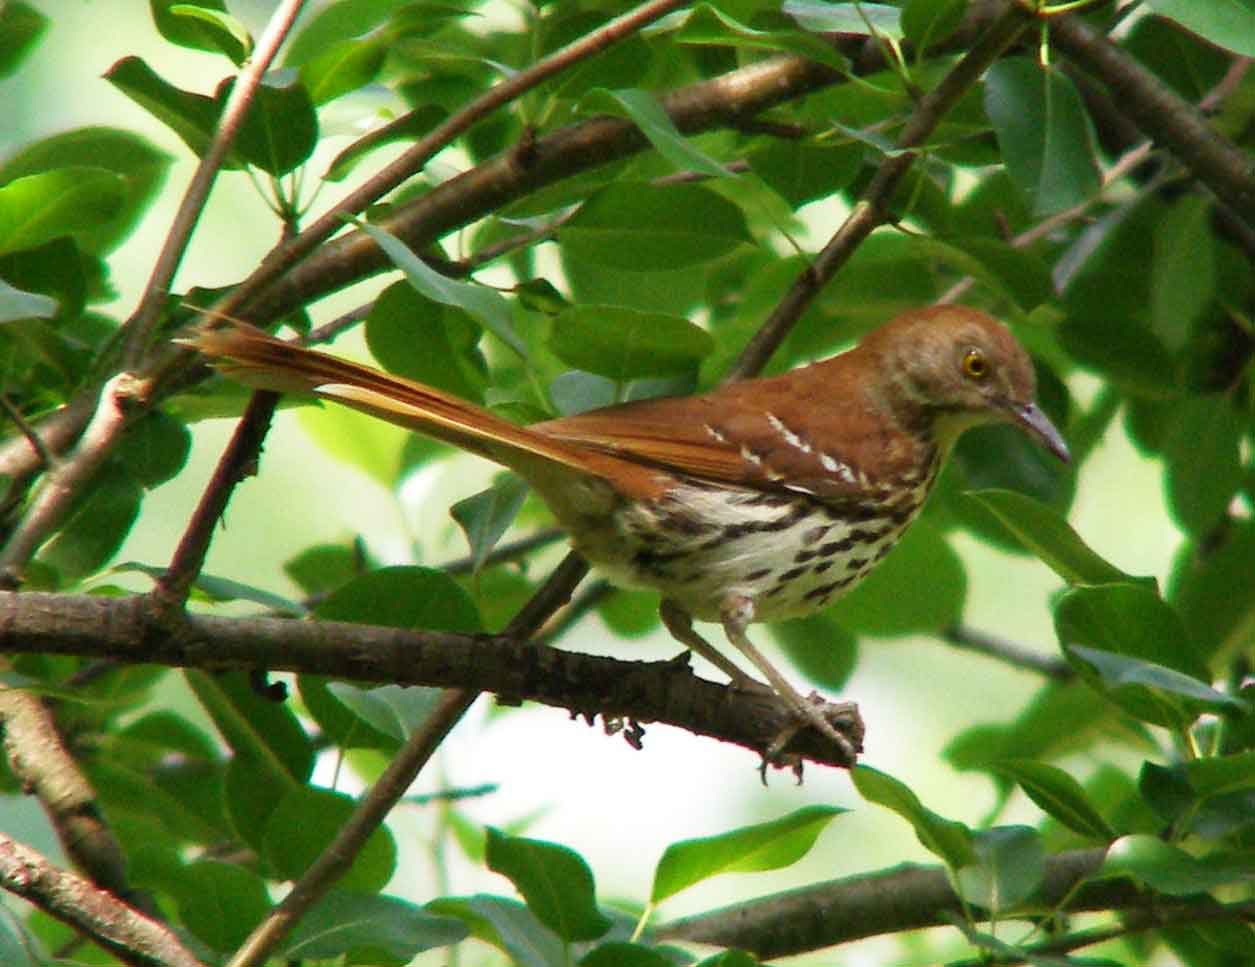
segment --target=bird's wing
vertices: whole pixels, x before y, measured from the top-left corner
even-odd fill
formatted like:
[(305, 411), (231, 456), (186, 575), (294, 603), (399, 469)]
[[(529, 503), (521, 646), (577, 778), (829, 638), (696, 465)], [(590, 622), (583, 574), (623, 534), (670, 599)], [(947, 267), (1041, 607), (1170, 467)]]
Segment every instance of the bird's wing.
[(702, 396), (649, 399), (532, 425), (532, 429), (546, 436), (694, 477), (752, 487), (803, 492), (829, 500), (853, 497), (864, 491), (869, 482), (857, 459), (868, 443), (867, 423), (858, 407), (850, 406), (843, 424), (841, 453), (814, 440), (812, 421), (798, 416), (800, 393), (803, 411), (818, 412), (814, 407), (835, 405), (833, 399), (806, 399), (813, 389), (807, 382), (772, 380), (732, 385)]

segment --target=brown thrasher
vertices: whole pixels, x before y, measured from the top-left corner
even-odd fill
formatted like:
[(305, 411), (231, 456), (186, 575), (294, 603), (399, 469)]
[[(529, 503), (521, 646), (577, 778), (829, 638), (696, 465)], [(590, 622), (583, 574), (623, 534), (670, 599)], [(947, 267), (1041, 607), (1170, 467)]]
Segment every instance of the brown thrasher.
[[(691, 619), (720, 622), (729, 640), (758, 668), (800, 719), (835, 740), (852, 763), (856, 749), (832, 724), (840, 723), (860, 741), (861, 726), (854, 703), (834, 703), (822, 711), (799, 695), (746, 637), (747, 624), (816, 613), (854, 586), (887, 554), (919, 511), (945, 456), (965, 428), (1003, 421), (1020, 426), (1065, 462), (1069, 455), (1062, 437), (1035, 403), (1035, 374), (1029, 357), (1003, 324), (969, 307), (938, 307), (908, 312), (868, 334), (853, 350), (776, 377), (734, 382), (697, 396), (647, 399), (522, 427), (435, 388), (280, 341), (246, 325), (204, 326), (188, 341), (234, 378), (266, 389), (312, 393), (453, 444), (515, 470), (541, 495), (582, 554), (619, 585), (661, 591), (663, 621), (674, 637), (728, 673), (739, 687), (761, 687), (692, 630)], [(783, 735), (768, 752), (773, 758), (787, 740)]]

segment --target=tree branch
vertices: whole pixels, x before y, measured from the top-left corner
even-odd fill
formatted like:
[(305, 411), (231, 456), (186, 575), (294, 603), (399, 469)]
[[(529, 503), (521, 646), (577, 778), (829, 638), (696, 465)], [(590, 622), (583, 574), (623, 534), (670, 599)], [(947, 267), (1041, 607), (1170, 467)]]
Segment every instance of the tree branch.
[[(811, 885), (664, 924), (654, 931), (661, 940), (680, 940), (749, 950), (763, 960), (803, 953), (859, 939), (947, 923), (965, 912), (943, 868), (906, 865), (897, 868)], [(1067, 911), (1121, 909), (1163, 908), (1174, 904), (1171, 898), (1152, 898), (1124, 880), (1105, 880), (1081, 885), (1103, 862), (1105, 849), (1065, 852), (1048, 858), (1044, 876), (1032, 903), (1034, 910), (1054, 908), (1067, 899)]]
[(139, 305), (123, 328), (123, 367), (134, 370), (140, 368), (161, 315), (169, 289), (220, 169), (244, 120), (262, 78), (296, 20), (305, 0), (285, 0), (274, 11), (249, 60), (240, 71), (225, 105), (213, 135), (192, 176), (157, 259)]
[(171, 931), (123, 903), (110, 893), (73, 874), (58, 869), (38, 853), (0, 833), (0, 887), (28, 901), (51, 916), (85, 933), (125, 963), (139, 967), (205, 967), (200, 961), (186, 950)]
[(1250, 225), (1255, 226), (1255, 165), (1250, 155), (1217, 133), (1198, 109), (1172, 91), (1165, 83), (1077, 15), (1066, 15), (1049, 20), (1051, 43), (1079, 67), (1095, 76), (1108, 88), (1117, 107), (1157, 143), (1170, 150), (1174, 156)]
[[(432, 157), (479, 121), (556, 74), (602, 51), (683, 5), (681, 0), (650, 0), (500, 82), (439, 125), (293, 238), (269, 253), (253, 273), (213, 308), (224, 315), (238, 314), (285, 272), (344, 227), (344, 216), (357, 214), (420, 171)], [(249, 308), (249, 315), (256, 321), (255, 311)]]
[[(81, 595), (0, 592), (0, 652), (60, 654), (215, 670), (268, 668), (373, 682), (460, 688), (520, 698), (570, 710), (573, 715), (665, 723), (761, 753), (794, 719), (790, 708), (766, 691), (747, 693), (699, 678), (689, 670), (686, 654), (668, 661), (635, 662), (571, 653), (534, 644), (524, 639), (552, 612), (552, 601), (569, 596), (568, 584), (583, 564), (564, 564), (542, 598), (501, 636), (423, 632), (335, 622), (311, 622), (269, 618), (236, 619), (167, 613), (151, 607), (145, 596), (110, 598)], [(803, 729), (786, 751), (823, 765), (848, 766), (834, 746), (812, 731)]]
[[(812, 301), (831, 280), (873, 230), (888, 221), (890, 198), (915, 160), (915, 152), (904, 150), (886, 157), (848, 217), (807, 269), (803, 270), (763, 326), (758, 329), (728, 373), (728, 380), (752, 376), (759, 372)], [(920, 146), (958, 101), (1030, 23), (1030, 16), (1014, 4), (1008, 4), (966, 55), (951, 69), (936, 87), (921, 98), (907, 120), (896, 143), (901, 150)]]
[(128, 899), (130, 892), (125, 876), (125, 861), (121, 847), (101, 816), (95, 791), (65, 746), (52, 714), (38, 696), (16, 688), (0, 685), (0, 729), (3, 733), (5, 751), (13, 773), (24, 789), (38, 798), (67, 858), (98, 886)]
[(146, 387), (127, 374), (121, 374), (108, 381), (100, 391), (94, 415), (81, 437), (74, 453), (56, 466), (46, 479), (33, 504), (0, 552), (0, 586), (15, 587), (21, 582), (22, 572), (44, 541), (66, 518), (83, 488), (93, 479), (123, 428), (128, 405), (146, 392)]

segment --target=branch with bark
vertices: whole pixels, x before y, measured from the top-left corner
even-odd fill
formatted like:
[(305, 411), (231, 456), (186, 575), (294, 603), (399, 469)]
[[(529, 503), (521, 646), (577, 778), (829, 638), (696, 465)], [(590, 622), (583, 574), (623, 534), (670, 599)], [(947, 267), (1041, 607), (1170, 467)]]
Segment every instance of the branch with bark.
[[(793, 720), (790, 708), (768, 693), (746, 693), (695, 676), (688, 667), (687, 653), (668, 661), (634, 662), (572, 653), (532, 643), (519, 634), (496, 636), (425, 632), (339, 622), (171, 614), (144, 596), (113, 598), (61, 594), (0, 592), (0, 652), (18, 654), (42, 653), (215, 670), (268, 668), (272, 670), (316, 674), (362, 682), (428, 686), (482, 691), (566, 709), (589, 720), (599, 715), (612, 722), (663, 723), (758, 751), (768, 746)], [(787, 750), (819, 764), (847, 765), (823, 738), (806, 731)], [(534, 609), (541, 622), (552, 613), (552, 604)]]

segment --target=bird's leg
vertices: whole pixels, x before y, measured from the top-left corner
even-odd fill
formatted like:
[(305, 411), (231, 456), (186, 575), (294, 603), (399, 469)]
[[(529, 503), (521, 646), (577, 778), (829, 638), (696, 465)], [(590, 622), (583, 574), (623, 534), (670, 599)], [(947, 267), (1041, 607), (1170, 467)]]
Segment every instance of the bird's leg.
[[(746, 635), (746, 629), (754, 616), (754, 605), (751, 599), (741, 596), (733, 596), (724, 602), (721, 612), (723, 626), (729, 641), (743, 653), (761, 672), (779, 697), (788, 704), (801, 721), (812, 726), (838, 746), (851, 764), (856, 761), (857, 751), (851, 741), (834, 726), (834, 722), (847, 723), (861, 732), (861, 721), (856, 704), (851, 702), (828, 703), (822, 708), (802, 697), (781, 673), (763, 656)], [(774, 761), (796, 732), (797, 728), (787, 728), (772, 743), (765, 754), (767, 760)]]
[(675, 640), (702, 657), (729, 676), (733, 687), (743, 691), (763, 690), (764, 686), (747, 674), (702, 637), (693, 629), (691, 616), (678, 605), (664, 597), (660, 605), (659, 614), (664, 625)]

